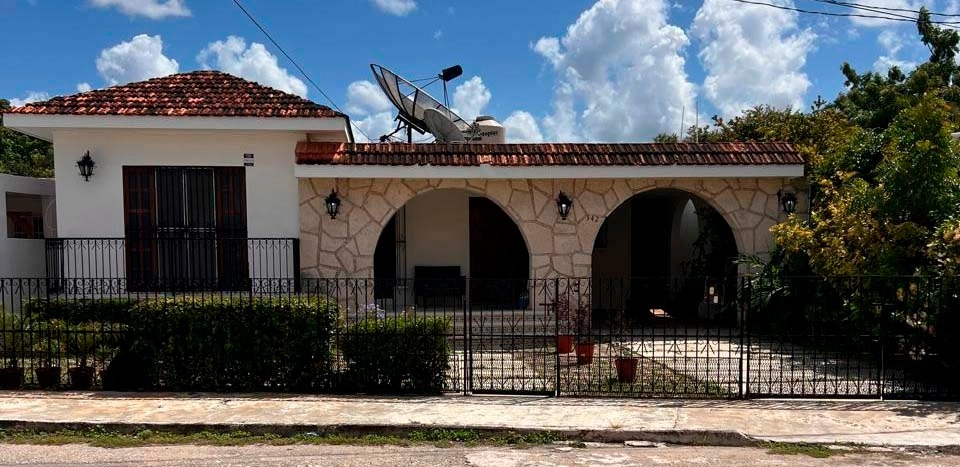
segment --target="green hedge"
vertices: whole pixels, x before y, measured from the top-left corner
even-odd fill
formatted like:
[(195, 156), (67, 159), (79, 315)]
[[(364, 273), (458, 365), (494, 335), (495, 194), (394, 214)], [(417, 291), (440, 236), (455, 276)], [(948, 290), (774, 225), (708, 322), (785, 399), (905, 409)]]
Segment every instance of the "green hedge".
[(280, 390), (313, 391), (330, 387), (332, 365), (331, 342), (338, 318), (337, 305), (317, 299), (295, 298), (265, 298), (243, 299), (199, 298), (180, 297), (175, 299), (155, 299), (142, 301), (132, 308), (128, 321), (130, 334), (127, 342), (108, 368), (104, 384), (106, 389), (150, 389), (205, 391)]
[(348, 367), (343, 376), (344, 389), (356, 391), (382, 393), (441, 393), (448, 368), (449, 347), (447, 341), (450, 325), (449, 319), (400, 317), (398, 318), (368, 319), (347, 327), (341, 339), (340, 349)]
[(51, 300), (43, 299), (32, 300), (24, 304), (24, 312), (38, 320), (46, 321), (57, 320), (70, 324), (77, 324), (93, 322), (108, 323), (126, 323), (130, 317), (131, 309), (137, 302), (137, 300), (122, 298), (99, 298), (95, 299), (55, 299)]

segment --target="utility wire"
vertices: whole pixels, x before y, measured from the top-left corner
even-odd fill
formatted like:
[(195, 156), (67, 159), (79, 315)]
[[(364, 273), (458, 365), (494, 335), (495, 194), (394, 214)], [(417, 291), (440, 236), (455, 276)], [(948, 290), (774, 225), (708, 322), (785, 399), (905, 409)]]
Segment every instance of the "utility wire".
[[(918, 11), (905, 8), (887, 7), (888, 6), (873, 5), (835, 0), (812, 0), (815, 1), (821, 1), (838, 5), (856, 7), (860, 7), (895, 12), (918, 13)], [(949, 17), (960, 17), (960, 14), (955, 14), (935, 12), (931, 11), (930, 16)]]
[[(874, 19), (879, 19), (893, 21), (915, 23), (917, 18), (899, 17), (894, 17), (885, 15), (881, 16), (879, 15), (852, 13), (843, 13), (814, 10), (810, 10), (801, 8), (786, 6), (751, 0), (730, 0), (738, 3), (762, 6), (801, 13), (835, 17), (850, 17)], [(955, 25), (960, 23), (956, 22), (930, 21), (934, 24), (947, 25)]]
[[(919, 16), (919, 11), (915, 11), (906, 9), (896, 9), (896, 11), (903, 11), (913, 13), (913, 15), (905, 15), (892, 11), (888, 11), (888, 8), (871, 6), (856, 3), (834, 0), (809, 0), (816, 2), (830, 5), (841, 6), (852, 9), (871, 12), (895, 17), (908, 19), (915, 22)], [(954, 21), (932, 21), (933, 23), (947, 25), (959, 24)]]
[[(284, 49), (272, 36), (265, 28), (242, 4), (239, 0), (233, 0), (233, 2), (247, 17), (266, 37), (281, 53), (288, 61), (292, 63), (295, 67), (313, 87), (317, 89), (326, 100), (331, 104), (333, 108), (345, 115), (347, 115), (339, 107), (307, 73)], [(369, 141), (369, 137), (356, 122), (350, 120), (348, 115), (349, 122)]]

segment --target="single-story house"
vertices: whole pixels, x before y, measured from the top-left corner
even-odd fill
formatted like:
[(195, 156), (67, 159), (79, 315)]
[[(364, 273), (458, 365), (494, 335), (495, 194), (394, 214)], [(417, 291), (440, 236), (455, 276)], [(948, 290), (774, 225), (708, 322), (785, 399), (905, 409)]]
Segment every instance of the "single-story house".
[(55, 155), (57, 239), (47, 239), (48, 276), (121, 279), (128, 289), (162, 289), (184, 279), (197, 288), (230, 289), (249, 287), (249, 279), (270, 280), (278, 287), (312, 278), (377, 278), (377, 295), (390, 296), (403, 278), (460, 276), (478, 280), (526, 280), (559, 277), (621, 278), (680, 275), (698, 253), (697, 241), (710, 215), (721, 221), (727, 256), (765, 254), (771, 250), (770, 227), (785, 218), (784, 205), (804, 207), (804, 194), (797, 188), (804, 171), (803, 159), (791, 145), (763, 143), (671, 144), (642, 143), (630, 144), (550, 143), (524, 144), (436, 143), (355, 143), (348, 116), (311, 101), (220, 72), (199, 70), (29, 104), (4, 113), (6, 127), (53, 142)]

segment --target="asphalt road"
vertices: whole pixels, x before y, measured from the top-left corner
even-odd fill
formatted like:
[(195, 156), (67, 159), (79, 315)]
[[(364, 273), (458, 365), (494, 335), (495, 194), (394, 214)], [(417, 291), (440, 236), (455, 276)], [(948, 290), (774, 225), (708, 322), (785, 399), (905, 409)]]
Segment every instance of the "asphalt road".
[(740, 466), (744, 467), (759, 466), (960, 466), (960, 456), (911, 453), (880, 453), (846, 454), (825, 459), (817, 459), (800, 455), (774, 455), (760, 449), (747, 448), (686, 447), (634, 448), (619, 446), (591, 447), (580, 449), (541, 447), (531, 449), (439, 447), (426, 446), (410, 447), (334, 446), (247, 446), (243, 447), (171, 446), (122, 449), (105, 449), (79, 445), (57, 446), (0, 445), (0, 466), (81, 466), (86, 465), (159, 467), (164, 466), (304, 466), (343, 467), (396, 466), (410, 467), (425, 466), (449, 467), (458, 466), (484, 467), (621, 466)]

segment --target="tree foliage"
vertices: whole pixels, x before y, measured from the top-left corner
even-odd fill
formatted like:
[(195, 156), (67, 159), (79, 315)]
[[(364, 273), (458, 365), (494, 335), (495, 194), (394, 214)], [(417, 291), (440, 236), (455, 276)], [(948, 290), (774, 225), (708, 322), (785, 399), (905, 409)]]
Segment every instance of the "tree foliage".
[[(2, 126), (2, 121), (0, 121), (0, 173), (37, 177), (53, 177), (53, 149), (51, 144), (45, 141), (22, 134)], [(0, 98), (0, 114), (11, 107), (9, 101)]]

